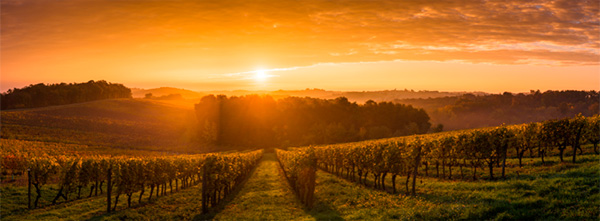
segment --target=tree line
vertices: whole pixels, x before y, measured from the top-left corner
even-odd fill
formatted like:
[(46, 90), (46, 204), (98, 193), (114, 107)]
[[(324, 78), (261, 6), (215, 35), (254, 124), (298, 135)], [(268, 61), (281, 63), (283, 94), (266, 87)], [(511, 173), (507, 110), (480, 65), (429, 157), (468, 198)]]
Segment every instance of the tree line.
[(584, 116), (592, 116), (599, 113), (599, 102), (600, 100), (598, 91), (581, 91), (571, 90), (557, 91), (549, 90), (544, 92), (531, 90), (530, 93), (513, 93), (505, 92), (501, 94), (491, 94), (485, 95), (465, 94), (461, 96), (439, 98), (419, 99), (411, 99), (395, 100), (396, 103), (408, 104), (425, 109), (430, 116), (433, 123), (439, 123), (444, 125), (444, 128), (451, 130), (476, 128), (492, 126), (498, 126), (503, 123), (510, 124), (518, 124), (530, 122), (537, 122), (552, 119), (556, 119), (568, 117), (572, 117), (580, 113)]
[(105, 99), (118, 98), (131, 98), (132, 96), (130, 89), (121, 84), (109, 83), (103, 80), (97, 81), (92, 80), (84, 83), (75, 83), (45, 84), (41, 83), (20, 88), (9, 89), (7, 92), (1, 94), (1, 110), (7, 109), (30, 108), (69, 104)]
[(248, 147), (277, 147), (348, 142), (370, 139), (426, 133), (430, 129), (429, 117), (425, 111), (408, 105), (380, 102), (368, 101), (363, 105), (349, 102), (347, 98), (341, 97), (327, 100), (314, 98), (289, 97), (277, 100), (269, 96), (250, 95), (239, 97), (227, 97), (223, 95), (210, 95), (202, 98), (195, 108), (199, 124), (199, 136), (206, 142), (222, 145)]

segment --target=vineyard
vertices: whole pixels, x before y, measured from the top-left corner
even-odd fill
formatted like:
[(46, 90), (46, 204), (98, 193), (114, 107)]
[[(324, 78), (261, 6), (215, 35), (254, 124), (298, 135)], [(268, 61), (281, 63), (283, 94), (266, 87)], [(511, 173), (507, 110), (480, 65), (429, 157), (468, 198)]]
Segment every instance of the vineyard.
[[(600, 195), (598, 187), (598, 150), (600, 117), (577, 117), (518, 125), (514, 125), (328, 145), (279, 149), (270, 154), (263, 151), (178, 155), (139, 150), (124, 150), (120, 153), (109, 154), (110, 150), (92, 145), (2, 139), (3, 198), (2, 215), (6, 220), (43, 219), (47, 216), (62, 219), (88, 219), (94, 217), (103, 217), (107, 219), (145, 219), (160, 217), (164, 219), (251, 219), (257, 216), (273, 219), (291, 219), (300, 216), (310, 219), (408, 219), (419, 217), (426, 219), (488, 219), (495, 218), (524, 219), (591, 219), (599, 217)], [(278, 205), (270, 203), (273, 199), (285, 196)], [(263, 155), (270, 159), (275, 159), (274, 163), (264, 163)], [(270, 209), (267, 215), (259, 209)], [(270, 188), (271, 183), (284, 183)], [(267, 176), (270, 183), (262, 183)], [(265, 191), (278, 191), (276, 195)], [(265, 205), (254, 209), (255, 204)]]
[[(36, 208), (100, 195), (106, 196), (106, 212), (116, 211), (120, 195), (127, 197), (127, 208), (131, 207), (132, 195), (138, 193), (138, 204), (142, 204), (142, 198), (149, 187), (148, 201), (151, 201), (154, 194), (158, 197), (201, 183), (202, 187), (202, 198), (203, 212), (208, 212), (209, 207), (214, 207), (235, 188), (236, 188), (262, 156), (262, 150), (252, 152), (159, 157), (67, 157), (63, 156), (31, 157), (12, 158), (9, 164), (3, 164), (3, 170), (22, 171), (27, 167), (28, 187), (27, 202), (13, 202), (27, 205), (30, 210)], [(59, 189), (51, 201), (42, 205), (39, 200), (47, 190), (46, 185), (51, 183)], [(3, 163), (8, 161), (3, 159)]]
[[(482, 178), (491, 181), (499, 178), (493, 174), (498, 173), (502, 180), (507, 180), (507, 170), (515, 170), (517, 178), (523, 170), (523, 158), (527, 152), (530, 159), (540, 158), (542, 165), (546, 165), (547, 158), (554, 154), (558, 155), (561, 163), (565, 161), (564, 156), (567, 146), (571, 147), (572, 163), (577, 163), (577, 155), (584, 155), (582, 144), (591, 143), (593, 154), (597, 155), (600, 138), (600, 116), (588, 117), (577, 116), (575, 117), (527, 124), (468, 130), (426, 135), (421, 135), (361, 142), (300, 148), (287, 151), (275, 150), (285, 175), (303, 203), (312, 206), (313, 193), (305, 193), (316, 183), (306, 171), (310, 171), (312, 163), (317, 162), (318, 168), (355, 183), (372, 188), (390, 192), (394, 194), (398, 192), (397, 181), (399, 177), (405, 177), (405, 195), (417, 195), (417, 176), (431, 177), (440, 180), (466, 180), (476, 181)], [(386, 182), (387, 175), (392, 179)]]
[[(367, 185), (366, 180), (370, 173), (373, 177), (373, 187), (378, 189), (387, 190), (383, 182), (387, 175), (391, 175), (392, 183), (392, 191), (396, 193), (396, 177), (401, 176), (406, 176), (406, 192), (409, 193), (409, 182), (412, 175), (412, 194), (415, 194), (415, 184), (418, 175), (430, 176), (430, 167), (435, 167), (435, 177), (442, 179), (453, 179), (453, 169), (458, 169), (461, 179), (465, 179), (471, 174), (471, 180), (477, 180), (480, 176), (477, 172), (478, 167), (487, 170), (487, 180), (496, 180), (495, 171), (500, 170), (501, 178), (506, 179), (506, 168), (522, 167), (522, 159), (527, 152), (534, 158), (534, 150), (543, 163), (548, 154), (558, 151), (560, 162), (564, 162), (564, 154), (567, 146), (571, 146), (572, 163), (576, 163), (577, 154), (583, 154), (582, 144), (588, 142), (592, 144), (594, 153), (598, 154), (597, 146), (600, 138), (600, 117), (596, 116), (587, 118), (580, 116), (571, 119), (551, 120), (538, 123), (461, 131), (387, 139), (372, 141), (324, 146), (315, 148), (320, 168), (324, 170), (363, 184)], [(506, 164), (509, 158), (518, 158), (518, 165)]]
[(600, 0), (426, 1), (399, 0), (235, 1), (193, 0), (0, 0), (0, 221), (93, 220), (168, 220), (281, 221), (478, 220), (600, 220)]

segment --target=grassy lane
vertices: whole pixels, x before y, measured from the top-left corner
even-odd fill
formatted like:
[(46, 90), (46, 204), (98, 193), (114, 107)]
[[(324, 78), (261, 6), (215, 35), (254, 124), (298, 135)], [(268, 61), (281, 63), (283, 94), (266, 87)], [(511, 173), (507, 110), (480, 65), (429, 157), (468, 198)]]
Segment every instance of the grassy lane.
[(302, 205), (288, 185), (280, 170), (280, 168), (274, 153), (265, 153), (262, 161), (234, 199), (226, 205), (224, 209), (213, 218), (217, 220), (254, 220), (258, 219), (265, 220), (314, 220), (315, 218), (305, 211)]

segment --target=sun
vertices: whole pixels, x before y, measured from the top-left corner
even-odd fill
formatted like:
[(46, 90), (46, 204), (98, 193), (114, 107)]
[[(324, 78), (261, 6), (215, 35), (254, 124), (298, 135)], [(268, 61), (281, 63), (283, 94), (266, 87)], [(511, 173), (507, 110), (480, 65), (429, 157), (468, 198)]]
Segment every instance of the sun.
[(255, 71), (254, 79), (257, 81), (265, 81), (269, 76), (266, 72), (265, 70), (259, 70)]

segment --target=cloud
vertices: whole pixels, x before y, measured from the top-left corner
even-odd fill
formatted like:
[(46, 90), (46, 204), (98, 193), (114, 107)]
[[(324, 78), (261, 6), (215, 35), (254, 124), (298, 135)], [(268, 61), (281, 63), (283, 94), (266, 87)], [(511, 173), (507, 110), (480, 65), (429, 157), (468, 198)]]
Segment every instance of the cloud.
[[(176, 59), (198, 67), (232, 65), (238, 65), (240, 70), (253, 70), (257, 63), (265, 63), (274, 68), (305, 66), (321, 63), (378, 61), (385, 60), (419, 60), (479, 62), (509, 64), (599, 65), (600, 61), (600, 39), (599, 2), (592, 0), (502, 0), (443, 0), (435, 1), (423, 0), (403, 1), (391, 0), (369, 1), (324, 0), (290, 1), (248, 1), (234, 0), (212, 1), (179, 0), (161, 1), (88, 0), (13, 0), (1, 2), (3, 61), (37, 62), (45, 59), (36, 57), (41, 54), (66, 60), (79, 59), (123, 59), (132, 62), (170, 62)], [(146, 60), (145, 55), (156, 55), (154, 60)]]
[(534, 59), (548, 59), (567, 64), (598, 64), (599, 26), (597, 1), (422, 1), (372, 1), (366, 2), (353, 1), (341, 8), (327, 9), (312, 13), (311, 20), (320, 26), (325, 26), (330, 33), (341, 32), (350, 37), (350, 41), (356, 39), (370, 51), (377, 54), (407, 59), (413, 58), (418, 59), (446, 60), (463, 59), (474, 61), (503, 62), (520, 63), (529, 56), (535, 56)]

